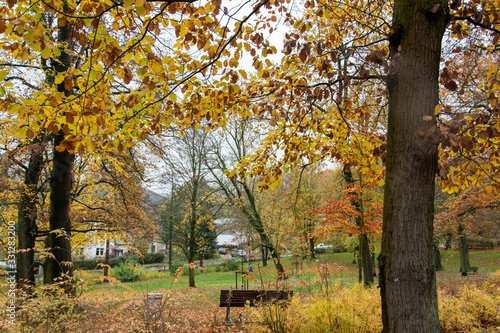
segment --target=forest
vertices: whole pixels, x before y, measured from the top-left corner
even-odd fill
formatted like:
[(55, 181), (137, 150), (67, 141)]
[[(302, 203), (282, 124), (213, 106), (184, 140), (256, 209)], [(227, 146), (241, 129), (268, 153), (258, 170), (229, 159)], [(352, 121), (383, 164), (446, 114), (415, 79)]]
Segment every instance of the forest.
[[(15, 331), (100, 331), (73, 326), (78, 321), (92, 321), (96, 314), (85, 307), (108, 302), (91, 293), (94, 286), (124, 288), (111, 311), (134, 304), (131, 280), (154, 281), (161, 277), (137, 269), (162, 260), (173, 281), (159, 288), (170, 305), (165, 311), (181, 311), (183, 300), (203, 289), (199, 276), (211, 266), (224, 270), (233, 264), (215, 239), (230, 232), (239, 244), (241, 274), (266, 288), (289, 288), (297, 290), (288, 307), (257, 307), (257, 327), (245, 328), (245, 319), (234, 326), (225, 326), (204, 308), (186, 315), (213, 323), (190, 331), (377, 331), (390, 332), (493, 331), (500, 326), (500, 284), (498, 266), (488, 262), (500, 253), (499, 175), (500, 109), (500, 3), (496, 0), (374, 0), (224, 0), (54, 0), (8, 0), (0, 4), (0, 191), (1, 301), (5, 306), (0, 327)], [(318, 310), (317, 320), (329, 322), (329, 328), (296, 328), (301, 306), (344, 309), (332, 300), (318, 303), (324, 293), (369, 299), (378, 326), (342, 326), (343, 319)], [(305, 266), (319, 283), (311, 299), (302, 295), (300, 278), (293, 287), (286, 284)], [(183, 331), (150, 323), (150, 316), (138, 316), (138, 327), (109, 327), (109, 331)], [(101, 243), (95, 251), (97, 276), (84, 270), (85, 247)], [(459, 326), (450, 325), (460, 301), (470, 305), (460, 318), (472, 321)], [(254, 262), (264, 273), (253, 277), (246, 261)], [(457, 277), (443, 282), (442, 270), (454, 270)], [(480, 298), (484, 308), (479, 316), (471, 305)], [(348, 287), (341, 286), (344, 272), (353, 278)], [(187, 287), (184, 294), (171, 294), (179, 283)], [(228, 280), (226, 285), (209, 284), (215, 291), (233, 285)], [(351, 252), (353, 263), (336, 252)], [(154, 254), (161, 243), (166, 257)], [(263, 280), (276, 282), (265, 287)]]

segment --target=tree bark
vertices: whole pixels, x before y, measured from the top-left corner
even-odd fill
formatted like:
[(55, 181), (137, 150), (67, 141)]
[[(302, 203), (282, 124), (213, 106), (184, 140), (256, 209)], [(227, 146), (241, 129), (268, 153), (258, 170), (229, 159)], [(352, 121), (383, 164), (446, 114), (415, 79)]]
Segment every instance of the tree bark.
[(106, 239), (105, 246), (105, 258), (104, 265), (103, 274), (105, 278), (105, 281), (108, 281), (109, 263), (110, 256), (109, 255), (109, 239)]
[[(386, 182), (384, 194), (384, 204), (382, 250), (379, 261), (380, 265), (380, 284), (382, 300), (382, 310), (383, 332), (440, 332), (433, 251), (434, 182), (437, 162), (437, 141), (432, 128), (436, 123), (434, 115), (435, 107), (438, 103), (438, 86), (442, 39), (449, 16), (448, 3), (426, 0), (413, 1), (407, 0), (395, 0), (392, 30), (389, 37), (391, 54), (390, 72), (388, 76), (389, 107), (386, 173)], [(431, 121), (425, 121), (423, 116), (431, 117)]]
[(360, 258), (362, 267), (363, 275), (363, 283), (367, 286), (371, 285), (374, 281), (373, 277), (372, 264), (372, 258), (370, 250), (368, 237), (366, 233), (359, 236), (360, 246)]
[[(72, 276), (73, 271), (71, 261), (71, 246), (70, 242), (71, 232), (71, 222), (69, 214), (70, 210), (70, 194), (72, 183), (72, 175), (74, 156), (67, 151), (59, 152), (55, 149), (64, 139), (64, 134), (57, 134), (54, 140), (53, 166), (51, 178), (50, 209), (49, 226), (51, 233), (49, 236), (49, 246), (54, 258), (48, 258), (48, 267), (47, 272), (49, 281), (58, 282), (65, 276)], [(70, 292), (69, 285), (67, 291)]]
[(310, 237), (308, 238), (309, 240), (310, 256), (311, 261), (316, 259), (315, 253), (315, 249), (314, 247), (315, 241), (314, 237)]
[[(358, 236), (359, 247), (358, 258), (358, 263), (359, 267), (358, 278), (360, 284), (363, 280), (364, 285), (370, 285), (373, 283), (372, 264), (369, 242), (367, 234), (363, 233)], [(362, 215), (356, 219), (356, 224), (360, 229), (362, 231), (364, 227), (364, 215), (362, 201), (361, 197), (358, 195), (359, 200), (352, 200), (351, 205)], [(353, 178), (351, 169), (349, 164), (345, 164), (343, 170), (343, 175), (348, 187), (355, 183), (355, 181)], [(360, 181), (361, 184), (361, 178)]]
[(467, 276), (467, 268), (470, 267), (470, 264), (468, 246), (466, 236), (464, 233), (464, 229), (462, 225), (459, 225), (458, 229), (459, 243), (460, 266), (460, 271), (462, 276)]
[[(71, 236), (70, 203), (70, 196), (72, 185), (74, 155), (66, 150), (59, 152), (58, 148), (65, 139), (65, 135), (61, 129), (54, 137), (53, 142), (53, 162), (50, 186), (51, 191), (50, 196), (50, 206), (49, 227), (51, 232), (49, 236), (49, 247), (53, 257), (48, 258), (47, 269), (47, 279), (52, 282), (59, 282), (73, 275), (70, 240)], [(59, 73), (64, 73), (71, 67), (71, 56), (69, 53), (69, 49), (70, 34), (72, 29), (67, 23), (58, 27), (58, 37), (57, 35), (58, 46), (61, 51), (60, 56), (53, 60), (53, 64), (55, 71), (55, 77)], [(57, 91), (68, 97), (72, 94), (71, 90), (66, 89), (64, 81), (56, 85)], [(68, 13), (69, 7), (66, 1), (64, 1), (63, 10), (63, 14)], [(73, 288), (69, 283), (65, 285), (66, 292), (73, 293)]]
[(262, 263), (264, 267), (267, 266), (267, 262), (268, 252), (267, 248), (265, 248), (265, 247), (261, 245), (262, 262)]
[(36, 206), (37, 202), (37, 188), (40, 180), (40, 176), (44, 162), (43, 157), (44, 145), (37, 142), (33, 142), (30, 153), (30, 160), (25, 173), (24, 187), (20, 199), (20, 205), (18, 209), (18, 243), (19, 249), (24, 251), (18, 252), (17, 265), (17, 279), (18, 287), (22, 288), (26, 285), (35, 285), (34, 262), (34, 250), (37, 233), (37, 210)]
[(261, 241), (263, 245), (271, 255), (271, 257), (277, 271), (277, 273), (279, 277), (283, 277), (285, 272), (284, 268), (282, 264), (277, 250), (271, 240), (270, 240), (265, 232), (261, 232), (263, 233), (259, 233), (261, 238)]

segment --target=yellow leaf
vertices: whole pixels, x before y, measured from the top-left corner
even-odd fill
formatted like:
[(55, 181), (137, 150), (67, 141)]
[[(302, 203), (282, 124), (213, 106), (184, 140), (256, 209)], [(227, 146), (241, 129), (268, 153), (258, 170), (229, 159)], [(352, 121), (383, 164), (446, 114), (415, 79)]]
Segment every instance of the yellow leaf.
[(17, 133), (19, 138), (22, 139), (26, 137), (27, 133), (27, 129), (26, 127), (22, 127), (18, 129)]
[(3, 81), (7, 75), (9, 73), (5, 70), (1, 70), (3, 71), (0, 71), (0, 81)]
[(57, 75), (54, 80), (55, 84), (59, 84), (63, 82), (65, 77), (65, 74), (63, 73), (61, 73)]
[(443, 110), (443, 106), (442, 104), (438, 104), (437, 106), (436, 104), (435, 111), (435, 115), (438, 115)]
[(43, 58), (47, 59), (51, 57), (52, 53), (52, 51), (47, 47), (45, 47), (45, 48), (41, 50), (41, 54)]

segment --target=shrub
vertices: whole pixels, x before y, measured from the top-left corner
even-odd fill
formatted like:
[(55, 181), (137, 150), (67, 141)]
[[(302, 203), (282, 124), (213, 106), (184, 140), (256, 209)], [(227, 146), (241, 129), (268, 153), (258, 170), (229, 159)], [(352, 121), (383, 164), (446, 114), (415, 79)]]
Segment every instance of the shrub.
[(224, 271), (222, 272), (233, 271), (237, 270), (241, 267), (241, 263), (237, 259), (231, 258), (218, 265), (215, 269), (215, 271), (217, 272)]
[(380, 293), (375, 287), (371, 289), (364, 288), (360, 283), (351, 288), (343, 288), (336, 285), (328, 296), (322, 293), (316, 294), (306, 299), (303, 299), (296, 296), (292, 299), (288, 309), (288, 317), (291, 322), (288, 325), (289, 332), (380, 332), (382, 328), (380, 302)]
[[(182, 275), (185, 276), (189, 276), (189, 265), (186, 265), (184, 268)], [(201, 270), (200, 270), (197, 265), (196, 268), (194, 270), (194, 275), (198, 275), (201, 274)]]
[(164, 261), (165, 255), (162, 253), (146, 253), (139, 261), (144, 264), (160, 263)]
[[(94, 270), (99, 268), (98, 265), (100, 264), (104, 264), (104, 259), (100, 258), (98, 259), (73, 260), (74, 269), (90, 270)], [(128, 260), (128, 258), (124, 256), (120, 256), (122, 257), (114, 258), (110, 258), (109, 261), (109, 265), (111, 268), (116, 267), (121, 263), (122, 263)], [(129, 257), (132, 258), (133, 256)]]
[(103, 264), (104, 263), (104, 259), (88, 259), (86, 260), (74, 260), (73, 262), (73, 266), (76, 271), (76, 269), (89, 270), (93, 270), (97, 269), (99, 264)]
[(439, 303), (440, 320), (443, 332), (472, 331), (478, 328), (490, 326), (500, 326), (500, 313), (498, 310), (500, 307), (500, 302), (499, 295), (491, 294), (488, 286), (479, 288), (474, 286), (470, 286), (464, 285), (459, 288), (457, 292), (450, 293), (445, 290), (438, 291)]
[[(69, 295), (64, 292), (64, 288), (60, 288), (59, 284), (52, 284), (33, 288), (31, 295), (20, 294), (19, 308), (16, 317), (16, 324), (21, 326), (13, 331), (24, 332), (41, 332), (45, 331), (49, 332), (68, 332), (72, 331), (68, 327), (71, 323), (79, 320), (80, 316), (75, 311), (78, 305), (78, 299)], [(2, 313), (5, 318), (6, 316)]]
[(112, 270), (112, 274), (114, 277), (122, 282), (128, 282), (137, 281), (139, 277), (137, 270), (131, 262), (121, 262), (118, 267), (117, 267)]
[(169, 270), (171, 274), (172, 275), (176, 275), (177, 269), (185, 265), (183, 263), (179, 261), (175, 261), (169, 266)]

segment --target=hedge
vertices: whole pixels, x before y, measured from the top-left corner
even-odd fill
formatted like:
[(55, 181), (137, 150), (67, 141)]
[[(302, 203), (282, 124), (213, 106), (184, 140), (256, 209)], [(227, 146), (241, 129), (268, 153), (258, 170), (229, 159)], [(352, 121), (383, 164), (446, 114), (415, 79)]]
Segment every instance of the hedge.
[[(119, 266), (120, 263), (127, 261), (127, 259), (133, 262), (137, 261), (142, 264), (147, 264), (160, 263), (164, 260), (165, 256), (163, 253), (148, 253), (139, 259), (139, 255), (123, 256), (116, 258), (110, 258), (109, 265), (113, 268)], [(74, 269), (92, 270), (99, 269), (98, 264), (104, 264), (104, 259), (89, 259), (85, 260), (73, 260)]]

